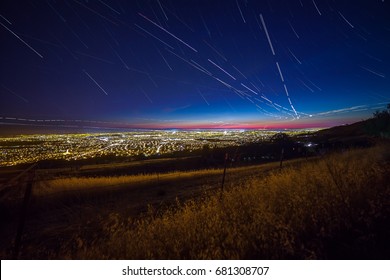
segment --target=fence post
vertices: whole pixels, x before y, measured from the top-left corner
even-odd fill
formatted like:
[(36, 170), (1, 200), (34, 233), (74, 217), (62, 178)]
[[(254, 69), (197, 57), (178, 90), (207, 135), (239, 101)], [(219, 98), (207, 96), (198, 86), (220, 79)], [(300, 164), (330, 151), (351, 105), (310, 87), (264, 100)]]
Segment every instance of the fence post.
[(284, 148), (281, 149), (280, 162), (280, 171), (282, 168), (283, 161), (284, 155)]
[(224, 168), (222, 181), (221, 190), (221, 195), (224, 189), (224, 185), (226, 172), (227, 167), (228, 153), (225, 154)]
[(35, 169), (32, 169), (29, 174), (27, 179), (27, 183), (22, 206), (20, 217), (18, 225), (17, 232), (15, 239), (14, 255), (13, 256), (14, 259), (18, 259), (19, 255), (20, 248), (23, 231), (25, 224), (27, 214), (27, 210), (29, 202), (31, 197), (33, 184), (34, 184), (35, 174)]

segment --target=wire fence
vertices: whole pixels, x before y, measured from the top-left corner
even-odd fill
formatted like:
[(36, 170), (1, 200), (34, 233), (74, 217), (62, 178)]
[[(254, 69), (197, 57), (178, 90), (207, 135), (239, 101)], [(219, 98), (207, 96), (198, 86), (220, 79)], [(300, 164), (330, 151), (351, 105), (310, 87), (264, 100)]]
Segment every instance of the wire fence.
[[(17, 205), (13, 208), (16, 214), (15, 218), (16, 230), (12, 242), (13, 246), (11, 255), (13, 259), (18, 259), (21, 251), (25, 231), (32, 205), (31, 201), (34, 197), (34, 206), (43, 201), (39, 200), (40, 194), (39, 189), (52, 181), (59, 180), (64, 180), (65, 184), (69, 178), (65, 177), (56, 178), (48, 175), (46, 171), (39, 170), (39, 164), (35, 163), (7, 181), (0, 186), (0, 203)], [(177, 172), (160, 173), (122, 176), (123, 180), (117, 177), (112, 177), (113, 184), (109, 182), (110, 180), (106, 178), (101, 178), (102, 182), (98, 182), (99, 178), (82, 178), (72, 177), (76, 180), (80, 180), (92, 181), (92, 185), (94, 185), (94, 189), (99, 188), (103, 190), (129, 187), (130, 186), (145, 186), (164, 187), (174, 180), (179, 184), (184, 184), (198, 179), (208, 186), (208, 189), (217, 189), (220, 184), (220, 180), (217, 175), (223, 176), (220, 169), (213, 169), (203, 173), (199, 171)], [(81, 189), (83, 182), (81, 181), (81, 186), (76, 186), (72, 189), (55, 191), (60, 196), (67, 192), (71, 194)], [(75, 176), (75, 172), (70, 172), (70, 176)], [(50, 210), (47, 214), (49, 216)]]
[[(165, 192), (172, 185), (180, 185), (181, 189), (196, 186), (197, 190), (190, 193), (193, 199), (201, 194), (199, 186), (207, 187), (207, 191), (220, 191), (221, 197), (227, 184), (231, 185), (237, 183), (238, 178), (242, 180), (247, 175), (257, 169), (259, 174), (273, 170), (277, 170), (280, 168), (278, 162), (271, 166), (261, 169), (257, 166), (234, 167), (229, 158), (229, 154), (225, 153), (224, 168), (201, 170), (195, 170), (184, 172), (180, 171), (176, 171), (164, 173), (159, 173), (105, 177), (78, 177), (74, 170), (70, 170), (68, 174), (61, 172), (60, 177), (55, 172), (39, 169), (39, 163), (33, 164), (10, 179), (0, 186), (0, 202), (13, 201), (18, 201), (17, 205), (19, 214), (16, 218), (16, 229), (13, 240), (13, 250), (12, 255), (14, 259), (18, 259), (22, 247), (24, 230), (26, 232), (26, 224), (29, 218), (28, 214), (32, 206), (31, 200), (34, 199), (34, 205), (45, 203), (51, 199), (49, 196), (47, 200), (44, 199), (45, 194), (56, 194), (60, 197), (71, 197), (75, 192), (78, 196), (82, 190), (87, 198), (93, 190), (100, 189), (103, 200), (107, 190), (131, 190), (132, 187), (141, 188), (145, 186), (155, 191), (162, 192), (159, 194), (162, 200)], [(63, 188), (56, 186), (53, 187), (45, 193), (44, 187), (55, 182), (61, 182), (62, 179)], [(49, 210), (47, 213), (43, 212), (43, 215), (52, 215)], [(66, 185), (73, 185), (67, 188)]]

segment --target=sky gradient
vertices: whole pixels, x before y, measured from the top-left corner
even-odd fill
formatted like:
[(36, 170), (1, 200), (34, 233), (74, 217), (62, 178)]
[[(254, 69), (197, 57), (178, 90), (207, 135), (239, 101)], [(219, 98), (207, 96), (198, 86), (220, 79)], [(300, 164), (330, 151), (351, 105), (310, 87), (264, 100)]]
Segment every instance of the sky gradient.
[(207, 1), (148, 0), (121, 1), (97, 0), (49, 1), (1, 1), (0, 6), (0, 122), (38, 123), (60, 125), (65, 122), (134, 128), (301, 128), (326, 127), (358, 121), (370, 117), (375, 110), (380, 110), (390, 103), (389, 63), (390, 36), (389, 1), (276, 0), (260, 1), (233, 0)]

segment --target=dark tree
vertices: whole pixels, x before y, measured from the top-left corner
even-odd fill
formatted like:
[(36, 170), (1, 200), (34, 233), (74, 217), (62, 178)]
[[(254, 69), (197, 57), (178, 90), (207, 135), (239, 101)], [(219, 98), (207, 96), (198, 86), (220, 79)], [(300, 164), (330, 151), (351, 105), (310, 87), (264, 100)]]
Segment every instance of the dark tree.
[(389, 138), (390, 136), (390, 104), (388, 104), (386, 110), (381, 111), (377, 111), (373, 114), (373, 118), (372, 118), (368, 121), (367, 128), (368, 133), (375, 136), (381, 136), (379, 137)]

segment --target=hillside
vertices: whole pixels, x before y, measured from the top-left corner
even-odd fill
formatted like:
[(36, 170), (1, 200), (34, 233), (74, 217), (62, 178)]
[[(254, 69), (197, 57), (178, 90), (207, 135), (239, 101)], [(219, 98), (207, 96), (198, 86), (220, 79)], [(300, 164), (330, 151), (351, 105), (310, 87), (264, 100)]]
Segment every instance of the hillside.
[(340, 137), (338, 138), (347, 137), (352, 137), (367, 136), (367, 132), (365, 128), (367, 121), (361, 121), (351, 124), (350, 124), (319, 130), (316, 134), (317, 137), (322, 138), (335, 138)]
[[(133, 178), (107, 189), (107, 182), (97, 189), (99, 178), (85, 178), (81, 181), (64, 178), (51, 185), (53, 189), (41, 187), (43, 192), (36, 194), (34, 211), (30, 213), (30, 222), (26, 230), (20, 258), (87, 259), (386, 259), (390, 258), (389, 237), (390, 165), (389, 145), (325, 156), (321, 159), (299, 160), (285, 165), (281, 171), (276, 163), (228, 170), (227, 183), (222, 194), (220, 188), (221, 170), (211, 170), (195, 171), (186, 177), (184, 172), (173, 174), (171, 179), (151, 176), (150, 185), (137, 183)], [(58, 200), (58, 197), (48, 204), (43, 202), (57, 193), (64, 194), (64, 188), (71, 187), (80, 189), (89, 185), (93, 187)], [(49, 210), (50, 205), (56, 205), (57, 211)], [(6, 252), (2, 251), (2, 258), (8, 258)], [(34, 217), (41, 210), (41, 216)], [(53, 194), (48, 196), (45, 190)]]
[(81, 237), (81, 244), (77, 250), (72, 252), (65, 249), (64, 253), (71, 258), (169, 259), (386, 259), (390, 258), (389, 235), (389, 207), (390, 195), (389, 150), (383, 147), (347, 152), (340, 155), (329, 156), (317, 162), (285, 169), (281, 172), (275, 172), (264, 178), (254, 178), (240, 182), (222, 194), (217, 194), (198, 200), (193, 200), (157, 215), (152, 211), (144, 219), (134, 222), (126, 221), (113, 213), (111, 219), (107, 224), (107, 237), (97, 242), (89, 243)]
[(343, 143), (347, 145), (358, 146), (367, 146), (371, 145), (375, 141), (374, 137), (385, 138), (390, 138), (390, 109), (380, 112), (376, 112), (373, 117), (366, 120), (361, 121), (351, 124), (320, 130), (315, 133), (311, 136), (314, 141), (321, 142), (338, 142)]

